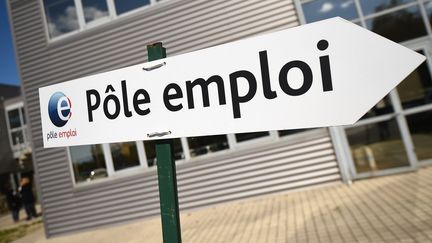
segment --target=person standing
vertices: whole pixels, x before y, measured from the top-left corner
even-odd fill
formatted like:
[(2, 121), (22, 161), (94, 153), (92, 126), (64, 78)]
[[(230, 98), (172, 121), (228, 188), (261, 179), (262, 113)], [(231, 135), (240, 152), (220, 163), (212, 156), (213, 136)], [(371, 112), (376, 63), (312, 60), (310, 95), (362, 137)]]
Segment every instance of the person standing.
[(21, 208), (21, 199), (19, 195), (16, 191), (12, 189), (11, 185), (8, 182), (5, 186), (5, 187), (3, 192), (6, 198), (6, 202), (11, 213), (13, 221), (16, 223), (19, 221), (19, 212)]
[(27, 215), (27, 219), (25, 220), (30, 220), (33, 218), (31, 217), (36, 217), (38, 216), (36, 212), (35, 205), (35, 198), (33, 194), (32, 188), (32, 184), (29, 177), (22, 177), (20, 184), (20, 189), (22, 200), (23, 205)]

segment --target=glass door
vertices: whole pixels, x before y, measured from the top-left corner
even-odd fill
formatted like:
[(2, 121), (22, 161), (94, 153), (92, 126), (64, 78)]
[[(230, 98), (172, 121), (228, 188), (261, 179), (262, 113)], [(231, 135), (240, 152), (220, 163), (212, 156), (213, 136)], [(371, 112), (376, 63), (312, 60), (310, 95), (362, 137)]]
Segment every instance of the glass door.
[(400, 100), (402, 111), (402, 115), (405, 117), (410, 135), (413, 143), (415, 155), (420, 163), (432, 163), (432, 84), (430, 56), (427, 46), (423, 46), (425, 47), (417, 49), (418, 52), (428, 57), (428, 59), (401, 83), (397, 88), (398, 95)]
[(392, 173), (408, 171), (417, 168), (417, 163), (432, 163), (432, 85), (430, 55), (427, 51), (431, 45), (428, 42), (413, 49), (428, 57), (427, 61), (420, 66), (394, 89), (390, 94), (383, 99), (353, 126), (345, 127), (344, 130), (350, 151), (351, 159), (351, 170), (354, 174), (354, 178), (361, 178)]
[(346, 127), (345, 131), (350, 149), (352, 158), (354, 175), (355, 178), (372, 176), (380, 173), (380, 171), (393, 170), (409, 170), (411, 166), (411, 162), (404, 141), (403, 133), (401, 130), (399, 122), (396, 118), (396, 114), (388, 96), (382, 100), (373, 108), (358, 122), (354, 126)]

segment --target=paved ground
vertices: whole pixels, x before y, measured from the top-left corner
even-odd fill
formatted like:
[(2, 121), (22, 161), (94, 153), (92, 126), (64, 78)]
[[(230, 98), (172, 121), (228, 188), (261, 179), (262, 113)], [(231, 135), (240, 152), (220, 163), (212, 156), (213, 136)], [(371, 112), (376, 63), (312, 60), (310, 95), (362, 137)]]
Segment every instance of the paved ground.
[[(291, 242), (427, 242), (432, 242), (432, 167), (420, 169), (416, 172), (358, 181), (350, 186), (341, 184), (300, 192), (295, 192), (250, 199), (182, 213), (181, 218), (182, 224), (183, 242), (202, 243), (221, 242)], [(157, 217), (139, 222), (60, 237), (48, 240), (44, 239), (41, 230), (18, 242), (56, 243), (83, 242), (162, 242), (160, 221)]]
[[(22, 210), (21, 208), (19, 216), (20, 220), (18, 223), (14, 223), (10, 214), (5, 215), (0, 217), (0, 230), (2, 230), (14, 228), (22, 225), (35, 223), (36, 221), (41, 220), (41, 217), (33, 218), (32, 220), (28, 221), (24, 220), (26, 219), (26, 214), (23, 208)], [(38, 205), (36, 205), (36, 210), (37, 212), (41, 212), (40, 206)]]

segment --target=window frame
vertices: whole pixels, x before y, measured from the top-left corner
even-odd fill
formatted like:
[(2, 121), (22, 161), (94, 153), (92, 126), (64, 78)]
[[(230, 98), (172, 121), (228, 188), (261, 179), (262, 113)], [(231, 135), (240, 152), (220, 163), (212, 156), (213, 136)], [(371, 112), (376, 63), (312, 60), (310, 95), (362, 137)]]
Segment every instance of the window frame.
[(86, 32), (87, 30), (94, 29), (100, 26), (103, 26), (116, 20), (126, 18), (129, 16), (132, 16), (142, 11), (144, 11), (155, 6), (163, 5), (164, 3), (174, 1), (181, 1), (179, 0), (164, 0), (160, 1), (156, 0), (150, 0), (148, 5), (145, 5), (131, 10), (121, 14), (117, 14), (115, 6), (114, 0), (104, 0), (107, 2), (108, 16), (86, 23), (85, 20), (82, 2), (82, 0), (73, 0), (74, 2), (79, 26), (78, 29), (55, 37), (51, 37), (49, 32), (47, 20), (47, 15), (45, 9), (44, 0), (39, 0), (40, 10), (42, 15), (45, 34), (45, 37), (48, 44), (56, 42), (62, 40), (67, 39), (80, 33)]
[[(105, 167), (107, 171), (107, 177), (98, 179), (93, 181), (87, 181), (77, 182), (75, 178), (75, 172), (73, 167), (73, 163), (71, 155), (70, 147), (67, 147), (67, 154), (72, 183), (73, 183), (74, 187), (79, 187), (83, 186), (92, 185), (98, 182), (102, 181), (106, 181), (110, 180), (114, 178), (127, 176), (135, 174), (144, 171), (154, 168), (152, 167), (148, 167), (146, 160), (145, 153), (142, 141), (133, 141), (137, 147), (138, 159), (139, 164), (137, 166), (133, 166), (128, 168), (115, 171), (114, 167), (112, 155), (109, 143), (99, 144), (102, 148), (103, 153), (105, 162)], [(95, 144), (85, 145), (83, 146), (90, 146)]]
[[(269, 134), (264, 136), (258, 137), (255, 138), (242, 141), (237, 141), (236, 134), (230, 134), (232, 137), (231, 141), (233, 144), (231, 145), (235, 148), (246, 148), (250, 147), (255, 146), (258, 144), (266, 143), (267, 142), (271, 142), (277, 140), (279, 137), (277, 133), (277, 131), (267, 131)], [(261, 131), (264, 132), (266, 132), (265, 131)]]
[[(25, 102), (21, 101), (7, 106), (4, 108), (6, 120), (7, 130), (9, 141), (10, 147), (12, 151), (14, 154), (21, 149), (29, 146), (28, 144), (28, 140), (26, 132), (27, 130), (27, 120), (25, 124), (24, 122), (24, 118), (25, 114), (23, 114), (24, 103)], [(13, 111), (11, 110), (18, 110), (18, 113), (20, 121), (20, 126), (15, 128), (11, 128), (10, 126), (10, 122), (9, 111)], [(12, 132), (22, 131), (23, 137), (23, 142), (15, 145), (12, 136)]]
[[(378, 176), (415, 170), (417, 168), (424, 165), (432, 164), (432, 159), (419, 161), (415, 152), (415, 147), (413, 143), (412, 136), (406, 121), (406, 116), (413, 114), (418, 114), (432, 110), (432, 104), (423, 105), (407, 109), (403, 109), (399, 94), (396, 88), (390, 92), (389, 97), (394, 110), (391, 114), (382, 115), (378, 117), (372, 117), (361, 120), (350, 126), (346, 126), (330, 127), (329, 130), (336, 149), (335, 151), (341, 166), (346, 171), (342, 176), (346, 176), (346, 180), (367, 178), (374, 176)], [(409, 166), (384, 170), (373, 172), (365, 172), (359, 173), (356, 171), (349, 144), (347, 138), (346, 129), (390, 120), (396, 119), (401, 137), (408, 157)], [(412, 50), (424, 50), (430, 74), (432, 75), (432, 64), (431, 51), (432, 42), (430, 39), (432, 35), (432, 23), (429, 19), (432, 14), (429, 15), (425, 5), (432, 4), (432, 0), (418, 0), (380, 11), (380, 12), (367, 15), (363, 13), (360, 0), (354, 0), (359, 16), (360, 26), (366, 28), (366, 21), (388, 14), (397, 12), (403, 9), (407, 9), (414, 6), (418, 6), (426, 31), (426, 35), (413, 38), (398, 43)], [(316, 0), (294, 0), (295, 6), (299, 21), (301, 25), (308, 23), (305, 18), (302, 4), (308, 2)]]
[[(180, 139), (184, 155), (184, 159), (176, 160), (177, 165), (194, 163), (211, 159), (226, 155), (226, 154), (241, 150), (246, 151), (254, 148), (258, 146), (286, 141), (286, 140), (302, 136), (315, 129), (307, 129), (307, 130), (284, 136), (279, 136), (278, 131), (269, 131), (269, 136), (260, 137), (242, 142), (238, 143), (235, 139), (235, 134), (224, 134), (227, 138), (229, 148), (210, 153), (205, 154), (191, 158), (189, 145), (186, 137), (181, 137)], [(75, 173), (73, 167), (73, 163), (71, 158), (70, 147), (67, 147), (67, 154), (72, 183), (74, 188), (84, 188), (91, 187), (96, 184), (107, 182), (121, 178), (157, 170), (157, 166), (153, 166), (149, 167), (147, 163), (147, 158), (144, 146), (144, 140), (133, 141), (136, 143), (140, 165), (117, 171), (114, 170), (114, 167), (109, 143), (101, 144), (105, 160), (105, 164), (107, 171), (107, 177), (92, 181), (75, 182)]]

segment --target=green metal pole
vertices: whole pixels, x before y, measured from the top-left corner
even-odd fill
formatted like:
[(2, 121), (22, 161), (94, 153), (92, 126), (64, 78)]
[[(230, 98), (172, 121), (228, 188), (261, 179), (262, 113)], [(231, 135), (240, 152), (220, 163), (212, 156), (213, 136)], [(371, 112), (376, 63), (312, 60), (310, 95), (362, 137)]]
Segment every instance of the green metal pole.
[[(162, 226), (163, 240), (164, 243), (181, 243), (181, 234), (179, 210), (177, 185), (175, 161), (173, 150), (173, 140), (156, 140), (156, 159), (158, 175), (160, 206)], [(148, 60), (151, 61), (164, 58), (166, 57), (166, 50), (162, 45), (162, 43), (156, 43), (147, 46), (148, 56)]]

